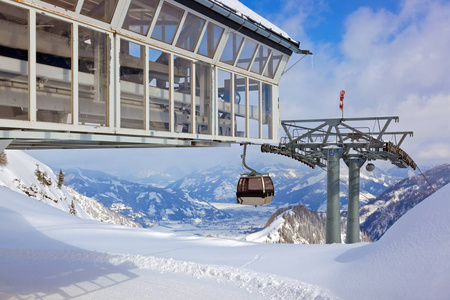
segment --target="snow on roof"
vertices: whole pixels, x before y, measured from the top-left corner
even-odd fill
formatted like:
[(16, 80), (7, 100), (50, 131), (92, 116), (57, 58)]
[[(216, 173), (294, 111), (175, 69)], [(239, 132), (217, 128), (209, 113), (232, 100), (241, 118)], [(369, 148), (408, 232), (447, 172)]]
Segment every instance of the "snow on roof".
[[(296, 53), (301, 53), (305, 51), (299, 49), (300, 43), (292, 38), (284, 31), (252, 10), (237, 0), (194, 0), (214, 10), (214, 5), (221, 8), (230, 13), (227, 17), (235, 21), (237, 20), (230, 15), (233, 14), (252, 25), (251, 27), (256, 26), (254, 27), (259, 28), (262, 30), (254, 30), (265, 37), (275, 41), (285, 47)], [(212, 7), (205, 3), (209, 3), (213, 5)], [(240, 24), (246, 27), (246, 24)], [(278, 36), (278, 38), (273, 38), (274, 36)], [(285, 42), (281, 42), (284, 38)]]
[(227, 8), (231, 9), (237, 14), (242, 17), (259, 24), (290, 40), (294, 41), (287, 33), (272, 23), (255, 12), (237, 0), (210, 0)]

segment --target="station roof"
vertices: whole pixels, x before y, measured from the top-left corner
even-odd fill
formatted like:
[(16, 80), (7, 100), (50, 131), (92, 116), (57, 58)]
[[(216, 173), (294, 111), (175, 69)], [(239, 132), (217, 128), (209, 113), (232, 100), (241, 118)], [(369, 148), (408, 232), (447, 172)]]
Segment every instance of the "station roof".
[[(276, 44), (295, 53), (304, 54), (313, 54), (309, 51), (300, 49), (300, 42), (293, 39), (287, 33), (246, 6), (237, 0), (194, 0), (191, 2), (199, 4), (213, 11), (219, 15), (226, 18), (237, 25), (240, 30), (244, 30), (255, 33), (261, 37), (267, 39)], [(191, 1), (179, 0), (174, 0), (185, 5)]]

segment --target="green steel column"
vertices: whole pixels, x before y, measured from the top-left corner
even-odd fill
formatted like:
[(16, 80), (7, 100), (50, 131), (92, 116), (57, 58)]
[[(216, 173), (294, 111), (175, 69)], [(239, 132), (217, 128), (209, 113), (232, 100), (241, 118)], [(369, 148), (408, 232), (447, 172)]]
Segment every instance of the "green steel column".
[(323, 152), (327, 157), (327, 205), (326, 236), (326, 244), (341, 243), (340, 216), (340, 197), (339, 199), (340, 190), (339, 185), (340, 187), (340, 159), (345, 150), (338, 148), (333, 148), (329, 149), (324, 149)]
[(345, 162), (349, 168), (349, 174), (348, 197), (348, 205), (347, 228), (346, 243), (355, 243), (360, 242), (360, 234), (359, 211), (359, 203), (360, 181), (360, 169), (366, 160), (362, 158), (351, 158), (349, 159), (345, 159)]

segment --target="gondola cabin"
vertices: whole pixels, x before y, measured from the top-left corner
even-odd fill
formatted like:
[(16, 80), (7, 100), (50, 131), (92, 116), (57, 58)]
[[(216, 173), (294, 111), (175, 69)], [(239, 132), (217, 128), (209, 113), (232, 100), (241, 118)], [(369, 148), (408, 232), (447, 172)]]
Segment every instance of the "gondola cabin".
[(267, 174), (259, 175), (253, 175), (243, 174), (238, 182), (236, 195), (238, 204), (251, 205), (261, 205), (270, 204), (274, 196), (274, 187), (273, 183), (271, 179)]

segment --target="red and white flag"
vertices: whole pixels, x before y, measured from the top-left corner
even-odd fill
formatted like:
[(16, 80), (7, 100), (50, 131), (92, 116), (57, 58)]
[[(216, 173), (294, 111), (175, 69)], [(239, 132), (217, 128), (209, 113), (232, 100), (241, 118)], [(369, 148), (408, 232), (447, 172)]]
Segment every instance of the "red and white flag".
[(340, 99), (339, 108), (342, 113), (343, 110), (343, 103), (345, 92), (346, 91), (342, 90), (340, 92)]

